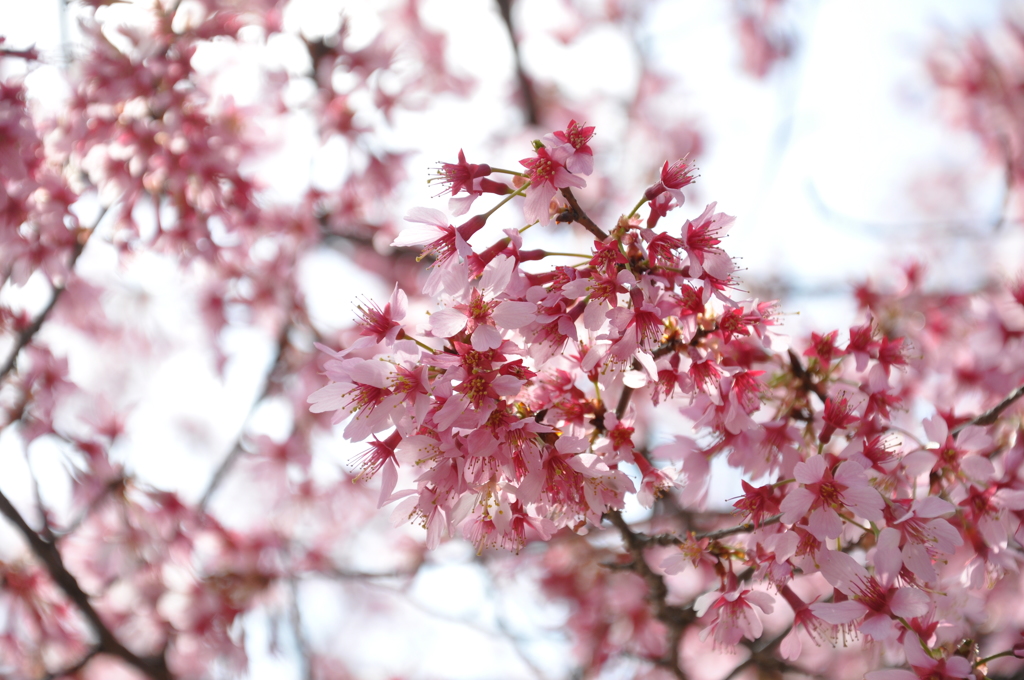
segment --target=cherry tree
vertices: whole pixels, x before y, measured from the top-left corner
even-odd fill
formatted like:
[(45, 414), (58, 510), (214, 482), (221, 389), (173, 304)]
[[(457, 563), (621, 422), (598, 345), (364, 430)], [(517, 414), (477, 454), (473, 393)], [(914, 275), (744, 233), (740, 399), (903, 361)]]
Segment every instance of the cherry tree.
[[(501, 0), (480, 15), (508, 44), (502, 82), (515, 122), (498, 121), (488, 146), (457, 140), (431, 170), (428, 195), (409, 200), (403, 130), (424, 107), (461, 105), (480, 86), (445, 47), (459, 33), (436, 24), (429, 5), (410, 0), (347, 13), (320, 34), (296, 22), (297, 1), (170, 0), (146, 3), (82, 2), (66, 6), (67, 59), (4, 35), (0, 44), (0, 326), (6, 341), (1, 377), (0, 675), (12, 678), (374, 677), (434, 675), (432, 667), (392, 666), (390, 656), (429, 655), (426, 633), (441, 625), (452, 674), (484, 675), (479, 648), (535, 677), (865, 677), (874, 680), (1013, 676), (1024, 657), (1020, 565), (1024, 540), (1024, 279), (970, 262), (984, 276), (968, 287), (929, 283), (923, 262), (891, 263), (852, 291), (857, 315), (841, 325), (789, 331), (786, 285), (740, 268), (728, 236), (739, 220), (700, 188), (705, 134), (689, 115), (663, 113), (680, 88), (649, 51), (645, 32), (671, 2), (551, 3), (552, 37), (569, 47), (613, 33), (639, 74), (629, 93), (578, 96), (529, 63), (530, 5)], [(1024, 55), (1021, 24), (1009, 15), (995, 33), (948, 37), (922, 54), (951, 125), (968, 130), (1003, 181), (997, 219), (956, 220), (948, 229), (1003, 250), (1019, 243), (1019, 93)], [(801, 57), (796, 2), (736, 2), (728, 19), (746, 76), (769, 80)], [(462, 577), (441, 599), (475, 588), (476, 620), (425, 606), (422, 592)], [(344, 323), (330, 321), (341, 288), (369, 282)], [(296, 144), (309, 150), (307, 178), (283, 159)], [(47, 108), (39, 93), (47, 78), (60, 81), (59, 106)], [(617, 131), (589, 118), (610, 105), (619, 110)], [(733, 498), (716, 497), (722, 476), (736, 481)], [(838, 258), (826, 243), (811, 243), (813, 258)]]

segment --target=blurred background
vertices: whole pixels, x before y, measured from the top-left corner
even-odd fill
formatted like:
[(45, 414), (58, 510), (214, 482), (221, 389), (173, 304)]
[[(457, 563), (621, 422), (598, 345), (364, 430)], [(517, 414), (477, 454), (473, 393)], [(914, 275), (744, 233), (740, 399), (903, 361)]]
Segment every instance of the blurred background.
[[(725, 246), (743, 267), (738, 280), (755, 297), (780, 300), (784, 334), (845, 327), (856, 321), (861, 283), (900, 289), (908, 276), (924, 276), (926, 289), (967, 292), (1019, 275), (1021, 267), (1020, 203), (1024, 3), (995, 1), (695, 0), (533, 0), (90, 2), (0, 0), (0, 79), (22, 83), (41, 144), (74, 195), (66, 213), (96, 232), (68, 272), (53, 275), (35, 263), (19, 277), (26, 256), (7, 255), (0, 300), (11, 316), (44, 314), (55, 289), (61, 299), (37, 337), (49, 358), (18, 358), (21, 377), (62, 360), (66, 390), (37, 429), (24, 417), (0, 434), (0, 489), (34, 518), (44, 506), (55, 524), (69, 529), (68, 562), (107, 586), (108, 607), (130, 610), (150, 565), (160, 564), (152, 610), (195, 636), (191, 654), (221, 659), (233, 648), (249, 656), (244, 677), (485, 677), (564, 678), (582, 671), (567, 622), (573, 611), (541, 577), (560, 556), (531, 545), (516, 561), (454, 540), (424, 555), (422, 532), (376, 509), (376, 482), (351, 484), (361, 446), (348, 444), (305, 410), (305, 395), (322, 384), (312, 343), (346, 347), (357, 305), (386, 300), (396, 282), (412, 295), (412, 318), (434, 303), (415, 294), (424, 274), (414, 256), (389, 247), (415, 205), (445, 210), (447, 198), (426, 180), (462, 149), (470, 162), (517, 170), (534, 140), (575, 120), (595, 126), (597, 172), (576, 196), (601, 225), (630, 210), (665, 161), (688, 157), (701, 171), (675, 221), (698, 215), (710, 201), (737, 219)], [(189, 558), (177, 563), (162, 551), (148, 557), (128, 537), (129, 530), (188, 535)], [(562, 252), (579, 248), (585, 234), (556, 225), (527, 232), (526, 242)], [(524, 225), (518, 206), (498, 212), (473, 244), (484, 248), (506, 228)], [(0, 561), (17, 565), (26, 548), (9, 525), (0, 526)], [(726, 475), (709, 493), (712, 508), (727, 509), (739, 481)], [(633, 674), (629, 659), (604, 671), (609, 678)], [(203, 120), (193, 128), (165, 112), (177, 109)], [(211, 583), (236, 612), (208, 600)], [(182, 505), (181, 517), (169, 518), (170, 498)], [(16, 384), (0, 395), (15, 404)], [(38, 60), (16, 55), (34, 46)]]

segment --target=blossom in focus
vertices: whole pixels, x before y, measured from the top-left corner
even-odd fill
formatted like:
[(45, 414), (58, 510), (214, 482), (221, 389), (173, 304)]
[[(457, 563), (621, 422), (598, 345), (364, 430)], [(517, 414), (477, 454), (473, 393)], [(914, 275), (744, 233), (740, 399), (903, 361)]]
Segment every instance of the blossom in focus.
[(523, 208), (527, 223), (540, 222), (543, 226), (550, 223), (550, 203), (558, 189), (574, 187), (581, 188), (586, 186), (586, 180), (572, 173), (564, 166), (571, 153), (564, 144), (553, 148), (542, 146), (536, 149), (536, 155), (532, 158), (523, 159), (519, 162), (526, 168), (524, 175), (531, 183), (525, 192), (526, 199)]
[(847, 461), (840, 463), (834, 474), (827, 464), (824, 456), (818, 455), (794, 466), (794, 478), (801, 486), (790, 490), (780, 505), (783, 524), (793, 525), (806, 518), (808, 531), (820, 541), (837, 538), (843, 530), (839, 513), (850, 513), (873, 522), (882, 521), (884, 502), (878, 491), (871, 486), (863, 468), (857, 462)]
[(572, 173), (582, 175), (591, 175), (594, 167), (593, 158), (593, 151), (587, 142), (593, 137), (595, 128), (591, 126), (581, 126), (573, 119), (568, 124), (565, 131), (556, 131), (543, 137), (541, 141), (548, 147), (563, 145), (568, 153), (565, 162), (566, 169)]

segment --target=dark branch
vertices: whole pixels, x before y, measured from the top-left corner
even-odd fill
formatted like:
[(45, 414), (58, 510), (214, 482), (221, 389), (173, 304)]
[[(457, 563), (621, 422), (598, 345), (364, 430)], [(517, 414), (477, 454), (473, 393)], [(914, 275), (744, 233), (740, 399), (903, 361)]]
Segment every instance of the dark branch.
[(567, 187), (560, 190), (561, 194), (568, 202), (573, 212), (574, 220), (583, 226), (597, 239), (603, 242), (608, 236), (584, 211), (573, 194), (570, 188)]
[(1, 383), (14, 368), (21, 351), (31, 342), (51, 313), (66, 288), (77, 261), (81, 255), (90, 236), (103, 218), (109, 208), (104, 206), (92, 227), (78, 230), (76, 239), (68, 265), (69, 279), (64, 280), (60, 285), (54, 287), (52, 297), (47, 305), (31, 324), (20, 332), (12, 350), (0, 371), (0, 381)]
[(523, 112), (527, 123), (532, 126), (539, 126), (539, 116), (534, 88), (531, 80), (524, 68), (512, 19), (512, 0), (497, 0), (500, 15), (508, 33), (509, 34), (522, 101)]
[(41, 562), (53, 580), (82, 613), (99, 640), (95, 654), (107, 654), (121, 659), (153, 680), (173, 680), (163, 653), (154, 656), (140, 657), (125, 647), (105, 624), (74, 576), (66, 569), (59, 551), (53, 543), (45, 540), (30, 527), (19, 512), (2, 492), (0, 492), (0, 511), (19, 531), (27, 541), (31, 550)]
[(972, 425), (989, 425), (994, 423), (1003, 412), (1017, 400), (1024, 396), (1024, 384), (1012, 392), (998, 404), (991, 409), (955, 427), (952, 432), (956, 435), (965, 428)]
[[(244, 451), (242, 444), (245, 428), (243, 423), (243, 428), (231, 450), (214, 473), (199, 502), (199, 509), (205, 512), (212, 497), (238, 458)], [(290, 323), (285, 323), (279, 335), (274, 361), (266, 376), (263, 388), (250, 409), (250, 414), (268, 395), (273, 383), (273, 377), (281, 367), (288, 342), (288, 337), (292, 327)]]
[(644, 580), (648, 588), (648, 599), (654, 611), (655, 617), (666, 626), (667, 644), (666, 657), (654, 663), (669, 670), (680, 680), (688, 680), (680, 666), (679, 652), (682, 637), (686, 627), (696, 619), (693, 609), (667, 604), (668, 589), (663, 577), (652, 570), (644, 557), (645, 540), (641, 535), (634, 532), (618, 511), (611, 511), (605, 517), (619, 530), (626, 548), (633, 560), (631, 569)]

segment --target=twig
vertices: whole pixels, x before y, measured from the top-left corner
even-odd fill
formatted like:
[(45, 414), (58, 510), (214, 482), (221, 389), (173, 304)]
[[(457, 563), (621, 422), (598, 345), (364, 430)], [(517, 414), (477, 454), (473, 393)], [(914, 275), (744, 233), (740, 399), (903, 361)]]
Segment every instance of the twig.
[(96, 656), (102, 652), (101, 646), (93, 646), (81, 659), (70, 666), (58, 671), (48, 673), (40, 680), (55, 680), (59, 678), (75, 674), (79, 672)]
[(154, 656), (140, 657), (125, 647), (103, 621), (76, 579), (66, 568), (59, 551), (53, 543), (45, 540), (29, 526), (20, 513), (2, 492), (0, 492), (0, 513), (9, 519), (26, 539), (32, 551), (41, 562), (53, 580), (82, 613), (99, 639), (96, 654), (103, 653), (119, 658), (154, 680), (174, 680), (163, 653)]
[(304, 634), (300, 608), (298, 602), (298, 584), (296, 579), (292, 578), (289, 582), (290, 596), (290, 620), (295, 638), (301, 665), (300, 677), (310, 680), (314, 680), (314, 670), (312, 660), (312, 653), (309, 641)]
[(975, 425), (989, 425), (994, 423), (1002, 413), (1017, 400), (1024, 395), (1024, 384), (1012, 392), (998, 404), (991, 409), (953, 428), (952, 434), (956, 435), (968, 426)]
[[(242, 443), (245, 431), (245, 422), (231, 450), (214, 473), (201, 498), (198, 506), (200, 510), (205, 512), (212, 497), (219, 487), (225, 477), (244, 450)], [(263, 387), (260, 393), (254, 401), (248, 415), (267, 397), (273, 384), (273, 376), (279, 370), (288, 342), (288, 337), (292, 327), (292, 323), (285, 323), (279, 335), (274, 362), (266, 375)]]
[(666, 656), (655, 663), (670, 670), (678, 680), (687, 680), (687, 676), (680, 667), (679, 658), (681, 639), (686, 627), (695, 620), (695, 613), (690, 609), (667, 603), (668, 589), (663, 577), (652, 570), (644, 557), (645, 540), (632, 530), (619, 511), (612, 511), (606, 514), (606, 518), (619, 530), (627, 550), (633, 558), (633, 571), (644, 580), (648, 588), (648, 600), (651, 604), (656, 618), (666, 626)]
[(788, 349), (788, 353), (794, 377), (801, 381), (801, 387), (806, 392), (812, 392), (819, 397), (824, 405), (828, 397), (827, 393), (819, 383), (814, 382), (810, 375), (804, 367), (798, 355), (792, 349)]
[(490, 597), (495, 606), (495, 623), (498, 630), (507, 641), (514, 652), (522, 662), (534, 675), (539, 680), (547, 680), (547, 676), (540, 667), (527, 653), (522, 644), (519, 636), (512, 631), (505, 618), (501, 613), (503, 609), (498, 597), (501, 589), (493, 572), (488, 568), (486, 563), (481, 564), (493, 587), (488, 589)]
[(562, 195), (568, 202), (573, 212), (573, 216), (574, 220), (583, 226), (597, 239), (602, 242), (607, 239), (608, 235), (587, 215), (578, 202), (570, 188), (567, 187), (560, 190)]
[(766, 519), (758, 524), (750, 523), (750, 522), (735, 526), (704, 533), (696, 534), (695, 537), (697, 540), (707, 538), (713, 540), (737, 534), (751, 532), (761, 527), (773, 525), (780, 522), (782, 515), (778, 514)]
[(54, 287), (52, 297), (47, 305), (31, 324), (20, 332), (12, 350), (0, 371), (0, 383), (5, 379), (15, 366), (20, 353), (34, 338), (56, 305), (68, 284), (78, 259), (81, 255), (89, 238), (109, 210), (109, 206), (104, 206), (91, 228), (79, 229), (67, 268), (69, 273), (67, 278), (59, 285)]
[(855, 227), (860, 234), (867, 233), (874, 238), (889, 238), (895, 230), (918, 229), (927, 229), (930, 236), (934, 236), (936, 230), (945, 229), (945, 236), (977, 236), (974, 230), (978, 227), (998, 230), (1003, 224), (1013, 221), (1006, 216), (1006, 209), (1012, 186), (1007, 186), (999, 215), (995, 219), (973, 220), (966, 219), (960, 220), (951, 219), (941, 220), (908, 220), (887, 222), (857, 218), (841, 213), (827, 205), (813, 183), (807, 183), (807, 193), (811, 202), (823, 216), (832, 221), (847, 227)]
[(512, 0), (497, 0), (500, 15), (508, 33), (510, 39), (519, 87), (522, 97), (523, 112), (527, 123), (532, 126), (539, 126), (539, 116), (534, 89), (531, 81), (524, 68), (520, 52), (519, 45), (512, 19)]

